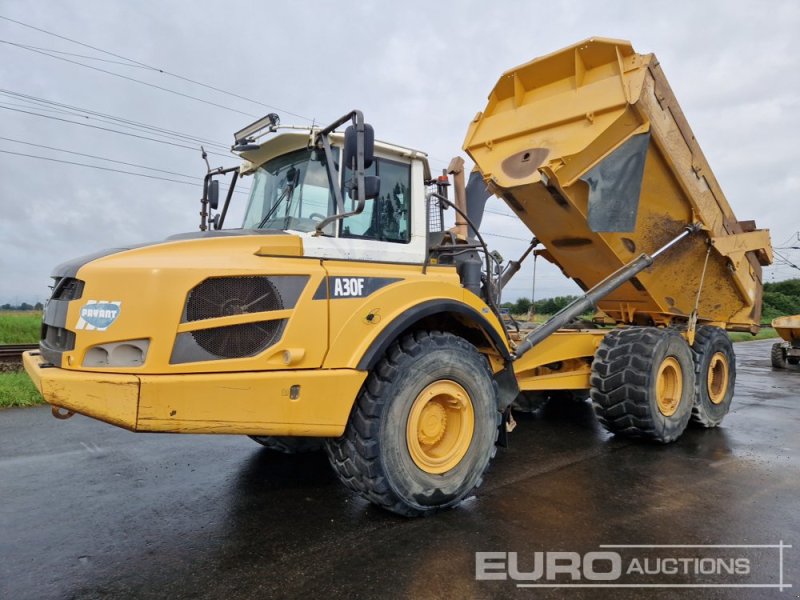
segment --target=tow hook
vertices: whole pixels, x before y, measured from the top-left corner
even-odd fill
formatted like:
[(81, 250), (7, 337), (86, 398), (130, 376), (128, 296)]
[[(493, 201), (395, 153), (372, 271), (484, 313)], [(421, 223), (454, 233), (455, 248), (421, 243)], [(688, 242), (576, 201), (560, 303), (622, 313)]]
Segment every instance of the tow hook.
[(69, 410), (62, 407), (52, 406), (51, 409), (51, 413), (54, 418), (61, 420), (65, 420), (71, 418), (75, 413)]
[(513, 417), (510, 405), (502, 414), (498, 428), (498, 437), (496, 445), (503, 448), (508, 448), (508, 434), (515, 428), (517, 424)]
[(513, 416), (510, 406), (505, 413), (505, 426), (506, 432), (510, 433), (516, 428), (517, 424)]

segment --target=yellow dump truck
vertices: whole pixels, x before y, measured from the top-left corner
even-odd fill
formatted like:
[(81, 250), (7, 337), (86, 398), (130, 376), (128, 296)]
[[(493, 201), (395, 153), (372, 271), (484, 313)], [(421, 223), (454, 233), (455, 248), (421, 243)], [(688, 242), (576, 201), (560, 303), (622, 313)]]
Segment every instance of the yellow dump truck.
[[(531, 397), (564, 394), (591, 399), (600, 422), (612, 433), (668, 442), (679, 437), (691, 419), (708, 428), (719, 424), (731, 405), (735, 376), (734, 354), (725, 329), (755, 331), (761, 310), (761, 267), (772, 261), (768, 233), (734, 217), (653, 55), (637, 55), (627, 41), (590, 39), (506, 72), (496, 83), (486, 107), (470, 124), (463, 147), (476, 164), (471, 174), (457, 157), (444, 175), (432, 176), (424, 152), (378, 141), (358, 110), (323, 128), (283, 128), (273, 113), (236, 133), (233, 149), (243, 160), (237, 168), (209, 170), (202, 204), (201, 231), (135, 247), (116, 248), (67, 262), (55, 268), (53, 291), (44, 314), (40, 350), (24, 355), (25, 367), (57, 417), (79, 413), (135, 431), (243, 434), (273, 449), (296, 452), (324, 445), (340, 480), (370, 501), (402, 515), (421, 515), (456, 504), (480, 483), (494, 453), (513, 425), (512, 406), (526, 407)], [(524, 338), (498, 310), (502, 289), (532, 251), (555, 263), (587, 293)], [(485, 203), (492, 195), (503, 200), (536, 237), (518, 260), (506, 263), (488, 248), (479, 229)], [(253, 180), (242, 228), (223, 229), (234, 185), (244, 177)], [(613, 325), (584, 329), (575, 319), (596, 306)], [(231, 186), (220, 211), (219, 179), (231, 175)], [(444, 211), (454, 215), (455, 226), (445, 227)]]
[(771, 363), (774, 368), (783, 369), (787, 368), (787, 365), (796, 365), (800, 364), (800, 315), (795, 315), (776, 318), (772, 322), (772, 326), (784, 341), (773, 344), (771, 351)]

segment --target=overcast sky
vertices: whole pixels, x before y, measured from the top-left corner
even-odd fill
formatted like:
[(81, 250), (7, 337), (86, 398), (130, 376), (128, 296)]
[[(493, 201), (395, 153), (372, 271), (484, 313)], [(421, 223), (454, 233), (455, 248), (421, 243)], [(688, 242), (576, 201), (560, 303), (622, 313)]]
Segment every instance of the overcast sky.
[[(592, 36), (630, 39), (638, 52), (655, 52), (738, 219), (755, 218), (759, 226), (771, 228), (774, 245), (782, 246), (800, 229), (800, 141), (800, 56), (796, 42), (800, 26), (800, 2), (596, 2), (346, 2), (64, 1), (37, 2), (1, 0), (0, 14), (158, 68), (255, 99), (273, 108), (224, 95), (148, 69), (64, 54), (58, 56), (161, 86), (227, 107), (209, 105), (0, 42), (0, 88), (177, 131), (229, 145), (234, 131), (274, 109), (286, 124), (307, 125), (301, 116), (327, 122), (356, 107), (363, 110), (378, 138), (430, 152), (433, 169), (441, 169), (460, 149), (467, 126), (503, 70)], [(44, 300), (51, 268), (60, 261), (106, 247), (157, 239), (197, 228), (200, 188), (191, 186), (0, 153), (0, 303)], [(17, 112), (25, 110), (117, 130), (121, 127), (60, 112), (14, 97), (0, 95), (0, 136), (199, 177), (205, 173), (199, 152)], [(0, 40), (51, 51), (124, 61), (1, 19)], [(0, 150), (93, 164), (197, 183), (192, 179), (0, 140)], [(577, 287), (549, 265), (539, 264), (536, 297), (577, 292)], [(528, 239), (530, 232), (512, 218), (488, 213), (482, 231)], [(530, 263), (511, 284), (504, 300), (530, 294)], [(521, 254), (526, 242), (488, 237), (507, 259)], [(788, 266), (767, 269), (766, 281), (800, 275)], [(234, 157), (211, 156), (212, 166), (236, 164)], [(230, 223), (240, 219), (245, 197), (240, 195)], [(800, 250), (781, 251), (800, 265)]]

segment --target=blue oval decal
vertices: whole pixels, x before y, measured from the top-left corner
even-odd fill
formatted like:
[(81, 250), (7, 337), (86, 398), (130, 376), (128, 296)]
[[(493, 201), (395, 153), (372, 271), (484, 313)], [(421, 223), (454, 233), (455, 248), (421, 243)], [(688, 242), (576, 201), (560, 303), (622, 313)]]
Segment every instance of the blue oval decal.
[(75, 329), (99, 330), (104, 331), (119, 317), (121, 301), (109, 302), (104, 302), (89, 301), (80, 309), (80, 317)]

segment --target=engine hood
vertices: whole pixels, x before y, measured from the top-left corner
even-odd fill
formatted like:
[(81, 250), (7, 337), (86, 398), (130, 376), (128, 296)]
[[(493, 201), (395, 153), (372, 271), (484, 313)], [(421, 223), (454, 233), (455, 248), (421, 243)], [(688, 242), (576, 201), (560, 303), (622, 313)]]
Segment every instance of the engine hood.
[(242, 247), (239, 243), (229, 244), (234, 240), (248, 239), (246, 243), (261, 255), (269, 255), (302, 256), (302, 240), (297, 236), (293, 236), (282, 231), (266, 230), (235, 229), (229, 230), (184, 233), (173, 235), (162, 241), (149, 242), (105, 249), (65, 261), (54, 268), (51, 273), (52, 278), (76, 277), (79, 270), (84, 266), (95, 261), (117, 254), (145, 250), (144, 255), (155, 258), (155, 254), (147, 251), (162, 247), (168, 255), (179, 249), (175, 245), (182, 243), (191, 243), (186, 247), (190, 252), (205, 254), (207, 250), (225, 253), (227, 248), (236, 253), (241, 252)]
[[(62, 263), (52, 274), (78, 284), (58, 286), (44, 313), (49, 338), (40, 343), (49, 361), (64, 368), (109, 370), (92, 362), (93, 348), (113, 349), (121, 343), (147, 349), (145, 364), (112, 369), (117, 372), (182, 373), (206, 370), (225, 371), (284, 368), (283, 351), (287, 348), (300, 348), (297, 368), (318, 368), (325, 350), (324, 344), (306, 348), (314, 333), (327, 330), (327, 305), (312, 296), (326, 275), (320, 261), (303, 259), (303, 242), (300, 236), (283, 233), (234, 231), (177, 235), (160, 242), (125, 248), (113, 248)], [(251, 347), (229, 352), (227, 346), (241, 345), (248, 335), (258, 337)], [(299, 303), (305, 306), (302, 320), (290, 319)], [(207, 302), (199, 312), (191, 313), (192, 302)]]

